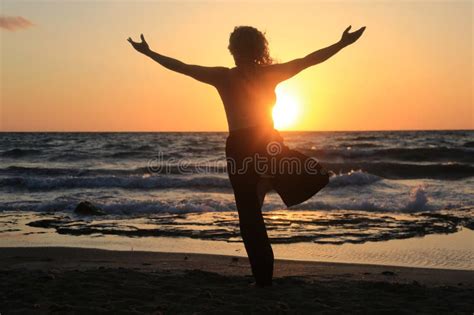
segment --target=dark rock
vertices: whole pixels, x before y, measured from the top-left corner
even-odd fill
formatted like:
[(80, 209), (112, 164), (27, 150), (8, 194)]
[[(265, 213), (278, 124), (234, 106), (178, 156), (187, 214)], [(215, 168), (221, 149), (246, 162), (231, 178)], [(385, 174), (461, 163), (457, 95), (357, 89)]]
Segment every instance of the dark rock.
[(394, 276), (397, 274), (391, 271), (384, 271), (380, 273), (383, 275), (388, 276)]
[(34, 221), (27, 223), (28, 226), (43, 228), (55, 228), (61, 224), (62, 222), (61, 220), (53, 219), (46, 219), (42, 220)]
[(74, 211), (76, 214), (85, 215), (105, 215), (105, 213), (98, 207), (87, 201), (82, 201), (84, 202), (80, 202), (76, 207)]
[(469, 220), (471, 221), (468, 221), (464, 223), (464, 227), (465, 227), (471, 230), (474, 230), (474, 220)]

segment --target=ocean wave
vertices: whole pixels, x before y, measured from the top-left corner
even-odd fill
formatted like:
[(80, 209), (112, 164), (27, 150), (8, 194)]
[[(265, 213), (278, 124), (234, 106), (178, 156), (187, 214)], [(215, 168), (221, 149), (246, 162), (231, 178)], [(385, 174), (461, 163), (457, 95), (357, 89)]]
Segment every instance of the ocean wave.
[(14, 149), (7, 150), (2, 152), (1, 155), (1, 156), (11, 158), (17, 158), (41, 154), (42, 152), (41, 150), (29, 149), (14, 148)]
[(157, 149), (153, 146), (149, 145), (142, 145), (136, 148), (136, 150), (142, 151), (147, 151), (153, 150)]
[(188, 164), (184, 165), (169, 165), (163, 164), (146, 166), (134, 168), (119, 169), (115, 168), (79, 168), (75, 167), (67, 168), (28, 167), (14, 165), (4, 168), (0, 168), (0, 175), (19, 176), (48, 176), (52, 177), (57, 176), (73, 176), (77, 177), (105, 175), (115, 176), (136, 175), (148, 175), (153, 174), (160, 175), (170, 175), (203, 174), (226, 174), (226, 167), (223, 165), (224, 161), (217, 161), (214, 163)]
[[(67, 168), (41, 167), (14, 165), (4, 168), (0, 168), (0, 175), (15, 176), (75, 176), (79, 177), (101, 175), (118, 176), (156, 174), (154, 175), (205, 174), (213, 175), (226, 173), (225, 159), (217, 159), (214, 161), (193, 162), (178, 165), (174, 164), (167, 164), (165, 157), (162, 162), (156, 164), (150, 163), (151, 168), (145, 165), (141, 167), (131, 168), (82, 168), (78, 166)], [(447, 180), (453, 180), (466, 178), (474, 176), (474, 166), (460, 163), (433, 163), (427, 164), (384, 162), (351, 162), (342, 163), (322, 162), (322, 165), (328, 170), (336, 174), (349, 173), (354, 170), (358, 170), (386, 179), (412, 179), (423, 178)]]
[[(108, 215), (129, 215), (133, 216), (147, 214), (157, 214), (170, 213), (174, 214), (191, 213), (218, 212), (236, 211), (234, 202), (227, 202), (223, 200), (218, 200), (206, 198), (197, 200), (182, 200), (170, 201), (153, 199), (147, 200), (132, 200), (126, 199), (107, 203), (95, 202), (93, 203)], [(25, 211), (48, 212), (73, 212), (77, 205), (82, 200), (75, 198), (68, 200), (58, 200), (43, 202), (41, 203), (28, 201), (4, 203), (0, 203), (0, 211), (13, 211), (18, 210)]]
[(152, 189), (175, 188), (211, 187), (218, 188), (230, 188), (229, 179), (215, 176), (202, 176), (189, 178), (184, 176), (177, 177), (169, 176), (95, 176), (93, 177), (57, 177), (53, 178), (49, 177), (10, 177), (0, 179), (0, 187), (12, 187), (33, 190), (49, 190), (60, 189), (83, 188), (113, 188), (136, 189)]
[(350, 201), (345, 201), (327, 202), (315, 200), (311, 200), (302, 204), (293, 207), (290, 209), (297, 210), (352, 210), (372, 212), (403, 212), (408, 213), (415, 212), (444, 210), (444, 207), (439, 207), (429, 204), (429, 199), (423, 186), (418, 186), (405, 193), (401, 193), (399, 198), (374, 200), (361, 200), (357, 198)]
[(122, 143), (106, 143), (104, 144), (103, 144), (102, 148), (107, 149), (130, 149), (130, 145)]
[[(84, 151), (72, 151), (64, 153), (60, 153), (47, 157), (48, 161), (53, 162), (67, 162), (90, 161), (99, 161), (107, 163), (114, 159), (119, 160), (133, 159), (146, 160), (150, 160), (154, 158), (159, 155), (159, 152), (151, 152), (131, 150), (132, 151), (104, 152), (97, 151), (99, 152), (92, 153)], [(172, 152), (165, 154), (160, 154), (161, 158), (168, 159), (178, 159), (183, 157), (183, 154), (179, 152)]]
[(339, 147), (348, 148), (371, 148), (380, 147), (383, 145), (376, 143), (372, 143), (366, 142), (356, 143), (358, 142), (353, 143), (343, 142), (338, 145)]
[[(121, 200), (107, 203), (93, 202), (107, 214), (136, 216), (134, 215), (169, 213), (175, 214), (192, 213), (219, 212), (237, 211), (234, 201), (217, 200), (213, 199), (179, 200), (173, 201), (165, 200), (152, 199), (148, 200)], [(425, 203), (415, 204), (418, 197), (411, 197), (411, 194), (409, 198), (402, 198), (396, 202), (355, 201), (351, 202), (344, 201), (338, 202), (328, 202), (313, 200), (304, 203), (290, 208), (291, 211), (321, 211), (344, 210), (384, 213), (387, 212), (403, 212), (407, 213), (426, 212), (441, 210), (427, 205), (427, 198)], [(10, 211), (19, 210), (24, 211), (53, 212), (60, 211), (73, 212), (76, 206), (82, 200), (76, 199), (71, 200), (57, 200), (38, 203), (25, 201), (21, 202), (5, 203), (0, 203), (0, 211)], [(282, 202), (266, 202), (263, 208), (264, 212), (286, 209)]]
[(378, 136), (370, 136), (366, 135), (368, 136), (360, 136), (350, 137), (344, 140), (357, 141), (372, 141), (380, 139), (380, 137)]
[(13, 165), (5, 168), (0, 168), (0, 175), (9, 175), (18, 176), (22, 175), (33, 176), (75, 176), (88, 175), (113, 173), (117, 172), (119, 175), (123, 170), (93, 169), (66, 168), (59, 168), (37, 167), (31, 167), (17, 166)]
[[(419, 186), (413, 188), (399, 191), (396, 196), (381, 198), (367, 198), (355, 196), (351, 198), (338, 197), (328, 198), (322, 193), (304, 203), (291, 207), (289, 211), (354, 211), (378, 213), (417, 213), (422, 212), (431, 213), (443, 210), (462, 213), (474, 211), (474, 204), (464, 201), (456, 205), (444, 202), (438, 202), (441, 197), (435, 194), (428, 194), (425, 187)], [(186, 194), (181, 198), (171, 198), (167, 197), (161, 198), (153, 197), (146, 199), (133, 197), (116, 193), (115, 197), (102, 198), (100, 193), (91, 197), (91, 202), (109, 214), (132, 216), (137, 215), (171, 213), (175, 214), (190, 213), (223, 212), (237, 211), (231, 190), (227, 190), (211, 196), (199, 193)], [(60, 198), (40, 200), (18, 200), (7, 202), (0, 202), (0, 211), (24, 211), (55, 212), (59, 211), (72, 212), (80, 201), (84, 200), (84, 194), (72, 194), (68, 196), (63, 194)], [(286, 209), (286, 207), (277, 195), (270, 194), (263, 207), (263, 212)]]
[[(40, 176), (13, 176), (0, 179), (0, 187), (14, 187), (19, 189), (42, 190), (67, 189), (76, 188), (109, 188), (142, 189), (177, 188), (194, 188), (198, 187), (209, 188), (230, 188), (230, 184), (226, 175), (213, 175), (215, 176), (195, 175), (188, 176), (184, 175), (151, 175), (147, 174), (141, 175), (128, 175), (118, 176), (117, 174), (109, 176), (97, 175), (93, 176), (81, 174), (85, 176), (72, 176), (69, 170), (59, 170), (40, 169), (36, 171), (36, 175), (42, 174), (51, 176), (50, 171), (55, 172), (56, 177)], [(332, 175), (330, 179), (329, 187), (362, 186), (371, 184), (383, 179), (381, 177), (360, 171), (351, 171), (345, 174)], [(100, 170), (105, 173), (109, 170)], [(62, 173), (58, 174), (58, 170)]]
[(458, 162), (465, 162), (474, 163), (474, 150), (470, 148), (454, 148), (444, 147), (428, 148), (397, 148), (357, 150), (346, 149), (323, 149), (309, 150), (305, 148), (298, 148), (308, 155), (316, 157), (322, 161), (343, 160), (366, 160), (370, 161), (385, 160), (392, 160), (416, 162), (435, 162), (439, 161)]
[(106, 158), (131, 158), (136, 157), (140, 158), (140, 157), (144, 158), (149, 157), (154, 155), (152, 154), (146, 153), (145, 151), (135, 150), (131, 150), (129, 151), (121, 151), (105, 155)]
[(74, 162), (97, 159), (96, 158), (98, 157), (92, 154), (83, 152), (76, 152), (72, 151), (68, 152), (66, 151), (65, 153), (61, 153), (49, 156), (47, 161), (54, 162)]
[(381, 180), (382, 178), (359, 170), (357, 171), (352, 170), (345, 174), (338, 174), (330, 177), (329, 187), (334, 187), (355, 186), (369, 185)]
[(321, 161), (322, 165), (327, 169), (337, 173), (347, 173), (353, 170), (362, 170), (368, 173), (387, 179), (411, 179), (424, 178), (448, 180), (462, 179), (474, 176), (474, 166), (460, 163), (435, 163), (425, 164), (407, 163), (385, 162), (355, 162), (337, 163), (325, 162)]

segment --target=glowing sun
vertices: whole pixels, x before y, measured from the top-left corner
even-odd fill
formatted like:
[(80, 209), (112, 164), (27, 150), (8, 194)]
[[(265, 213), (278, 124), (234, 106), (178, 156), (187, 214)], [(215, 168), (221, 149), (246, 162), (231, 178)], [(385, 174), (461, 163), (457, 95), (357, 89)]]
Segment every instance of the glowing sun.
[(295, 98), (290, 94), (286, 92), (282, 91), (277, 88), (276, 92), (277, 96), (277, 100), (272, 112), (274, 123), (274, 127), (279, 130), (289, 128), (295, 124), (299, 115), (299, 105)]

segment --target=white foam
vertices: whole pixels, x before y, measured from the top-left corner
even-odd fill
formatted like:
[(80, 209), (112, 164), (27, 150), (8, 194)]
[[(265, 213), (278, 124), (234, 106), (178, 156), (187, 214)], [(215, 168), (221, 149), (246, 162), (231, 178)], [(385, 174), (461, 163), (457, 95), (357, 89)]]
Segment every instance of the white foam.
[(336, 175), (330, 177), (330, 181), (329, 186), (332, 187), (341, 187), (355, 185), (360, 186), (365, 185), (369, 185), (379, 181), (383, 178), (358, 170), (352, 170), (349, 172)]
[(428, 199), (426, 191), (424, 187), (420, 185), (419, 187), (413, 188), (411, 192), (410, 193), (410, 199), (408, 203), (405, 208), (405, 210), (410, 211), (419, 211), (423, 210), (427, 207)]

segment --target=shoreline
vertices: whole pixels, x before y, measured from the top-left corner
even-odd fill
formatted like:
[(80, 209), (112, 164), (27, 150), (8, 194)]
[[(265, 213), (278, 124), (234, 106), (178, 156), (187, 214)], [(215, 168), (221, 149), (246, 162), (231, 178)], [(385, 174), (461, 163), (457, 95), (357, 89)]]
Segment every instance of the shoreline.
[[(468, 228), (461, 228), (458, 232), (447, 234), (431, 234), (418, 237), (377, 241), (368, 241), (363, 243), (319, 244), (312, 242), (278, 243), (272, 245), (275, 258), (280, 259), (299, 261), (338, 263), (346, 263), (423, 268), (465, 270), (474, 271), (474, 248), (472, 242), (474, 231)], [(202, 253), (246, 257), (244, 244), (236, 238), (229, 241), (188, 237), (167, 236), (135, 237), (105, 233), (74, 235), (59, 233), (56, 228), (46, 228), (42, 226), (31, 226), (30, 222), (57, 221), (60, 216), (51, 214), (23, 213), (11, 212), (2, 216), (4, 227), (0, 234), (0, 247), (71, 247), (126, 251), (128, 250), (172, 253)], [(178, 234), (182, 226), (188, 233), (194, 229), (204, 230), (210, 233), (222, 233), (221, 226), (216, 226), (213, 222), (231, 222), (236, 219), (226, 214), (203, 214), (198, 217), (188, 216), (185, 221), (178, 219), (178, 223), (163, 221), (158, 221), (154, 218), (145, 218), (97, 221), (90, 218), (76, 220), (75, 228), (92, 226), (107, 229), (113, 227), (117, 229), (134, 227), (147, 231), (151, 228), (160, 232), (164, 225)], [(275, 218), (270, 216), (270, 220), (281, 218), (284, 212), (275, 212)], [(302, 219), (309, 220), (304, 212), (297, 212)], [(286, 236), (276, 229), (275, 237)], [(222, 227), (228, 232), (229, 228), (225, 223)], [(298, 217), (292, 217), (290, 220), (299, 221)], [(193, 222), (199, 222), (199, 225), (193, 226)], [(64, 226), (73, 226), (70, 223)], [(334, 230), (336, 234), (341, 232)]]
[(191, 314), (196, 313), (312, 313), (316, 312), (335, 313), (399, 312), (406, 313), (461, 313), (472, 314), (474, 304), (471, 299), (474, 293), (474, 271), (467, 271), (319, 262), (275, 260), (274, 286), (262, 289), (248, 285), (253, 281), (247, 259), (242, 257), (205, 254), (173, 253), (137, 251), (124, 251), (67, 247), (1, 247), (0, 252), (0, 301), (0, 313), (49, 313), (53, 312), (66, 313), (152, 313), (156, 314), (179, 313)]

